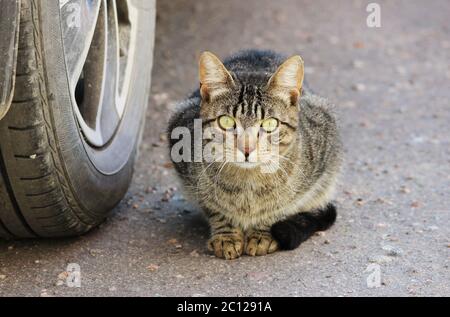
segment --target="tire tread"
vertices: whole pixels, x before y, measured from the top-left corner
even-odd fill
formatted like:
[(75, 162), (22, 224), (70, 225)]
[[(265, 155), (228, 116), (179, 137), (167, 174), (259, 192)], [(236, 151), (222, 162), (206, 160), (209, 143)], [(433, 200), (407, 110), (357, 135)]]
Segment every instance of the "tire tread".
[(4, 207), (0, 215), (0, 237), (10, 238), (70, 236), (78, 235), (87, 231), (99, 223), (102, 219), (86, 216), (82, 219), (78, 216), (85, 213), (74, 198), (61, 167), (49, 112), (49, 108), (43, 71), (43, 64), (41, 50), (38, 11), (38, 0), (21, 0), (21, 15), (16, 83), (13, 100), (10, 111), (0, 124), (0, 168), (2, 172), (0, 178), (0, 207)]

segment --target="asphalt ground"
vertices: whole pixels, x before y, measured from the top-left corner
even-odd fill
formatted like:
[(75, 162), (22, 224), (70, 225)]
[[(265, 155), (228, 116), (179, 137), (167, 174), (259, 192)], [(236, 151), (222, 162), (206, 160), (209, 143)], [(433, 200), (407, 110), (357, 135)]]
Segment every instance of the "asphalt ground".
[[(378, 1), (381, 7), (381, 28), (369, 28), (366, 23), (368, 1), (285, 1), (253, 0), (203, 1), (159, 0), (157, 11), (157, 29), (152, 91), (147, 114), (147, 124), (134, 179), (128, 194), (103, 225), (80, 238), (51, 240), (0, 241), (0, 296), (370, 296), (449, 296), (450, 152), (450, 42), (450, 1)], [(197, 87), (197, 60), (201, 51), (210, 50), (222, 57), (245, 48), (266, 48), (289, 54), (301, 54), (306, 64), (306, 78), (313, 90), (334, 102), (345, 147), (345, 167), (336, 197), (339, 215), (335, 226), (327, 232), (315, 236), (294, 251), (277, 253), (263, 257), (243, 257), (232, 262), (212, 257), (206, 250), (208, 227), (198, 210), (183, 197), (169, 159), (164, 132), (168, 118), (176, 103)], [(81, 287), (68, 287), (65, 282), (67, 266), (70, 262), (78, 264), (81, 270)]]

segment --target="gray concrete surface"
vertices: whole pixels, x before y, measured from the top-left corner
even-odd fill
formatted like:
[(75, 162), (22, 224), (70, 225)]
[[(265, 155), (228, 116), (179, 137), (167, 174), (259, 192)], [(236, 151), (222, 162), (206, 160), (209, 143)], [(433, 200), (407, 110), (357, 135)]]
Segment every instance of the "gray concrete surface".
[[(130, 192), (104, 225), (81, 238), (41, 241), (0, 242), (0, 296), (16, 295), (37, 296), (166, 296), (170, 295), (197, 296), (205, 295), (226, 296), (268, 295), (307, 296), (319, 295), (356, 296), (395, 296), (450, 295), (449, 253), (450, 195), (450, 66), (450, 2), (445, 0), (421, 1), (380, 1), (382, 12), (382, 28), (366, 27), (366, 1), (272, 1), (268, 0), (230, 1), (162, 1), (158, 3), (157, 35), (152, 92), (141, 156)], [(200, 215), (179, 193), (179, 185), (170, 166), (162, 134), (172, 105), (197, 86), (197, 57), (202, 50), (210, 50), (223, 57), (240, 48), (268, 48), (288, 53), (300, 53), (305, 60), (307, 80), (313, 89), (335, 102), (346, 150), (346, 163), (337, 198), (339, 216), (336, 226), (322, 235), (317, 235), (296, 250), (256, 258), (246, 257), (230, 262), (211, 257), (204, 248), (209, 230)], [(69, 288), (60, 281), (68, 263), (77, 263), (81, 266), (82, 288)], [(370, 273), (365, 270), (371, 262), (379, 265), (382, 284), (377, 288), (368, 288), (366, 281)]]

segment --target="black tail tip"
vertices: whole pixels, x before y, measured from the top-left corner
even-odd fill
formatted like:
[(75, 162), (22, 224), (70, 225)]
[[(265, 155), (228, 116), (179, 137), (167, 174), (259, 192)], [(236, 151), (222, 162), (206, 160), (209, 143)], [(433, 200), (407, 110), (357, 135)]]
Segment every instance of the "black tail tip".
[(326, 230), (334, 224), (337, 216), (337, 211), (335, 206), (330, 203), (323, 209), (313, 212), (304, 212), (294, 215), (287, 219), (274, 224), (271, 228), (272, 235), (278, 243), (281, 249), (286, 250), (292, 250), (296, 248), (310, 237), (316, 232)]
[(323, 209), (319, 210), (316, 219), (318, 223), (318, 226), (317, 231), (323, 231), (328, 229), (335, 223), (337, 216), (337, 209), (334, 205), (330, 203)]

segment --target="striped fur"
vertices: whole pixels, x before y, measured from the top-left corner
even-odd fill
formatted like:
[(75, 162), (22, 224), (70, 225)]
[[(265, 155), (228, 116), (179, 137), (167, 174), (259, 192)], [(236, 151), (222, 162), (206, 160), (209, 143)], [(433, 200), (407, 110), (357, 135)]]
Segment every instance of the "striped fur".
[[(303, 212), (312, 212), (325, 208), (332, 199), (337, 178), (341, 164), (341, 145), (335, 121), (329, 110), (330, 106), (327, 100), (312, 94), (303, 89), (303, 94), (296, 105), (289, 105), (273, 94), (268, 88), (268, 81), (283, 61), (283, 57), (272, 52), (262, 51), (244, 51), (230, 58), (224, 64), (232, 79), (233, 85), (224, 90), (210, 102), (203, 100), (199, 89), (179, 105), (179, 109), (172, 117), (169, 124), (169, 140), (171, 131), (176, 127), (188, 127), (193, 134), (193, 120), (197, 118), (203, 119), (203, 128), (212, 127), (217, 123), (217, 118), (224, 114), (237, 118), (243, 127), (249, 127), (266, 118), (277, 118), (280, 123), (280, 168), (272, 173), (262, 173), (258, 168), (244, 169), (231, 164), (199, 162), (174, 162), (176, 170), (189, 197), (198, 203), (208, 217), (211, 227), (211, 238), (208, 248), (218, 256), (230, 259), (238, 257), (244, 252), (251, 255), (262, 255), (273, 252), (278, 249), (278, 243), (271, 235), (270, 230), (273, 225)], [(171, 146), (178, 141), (171, 139)]]

